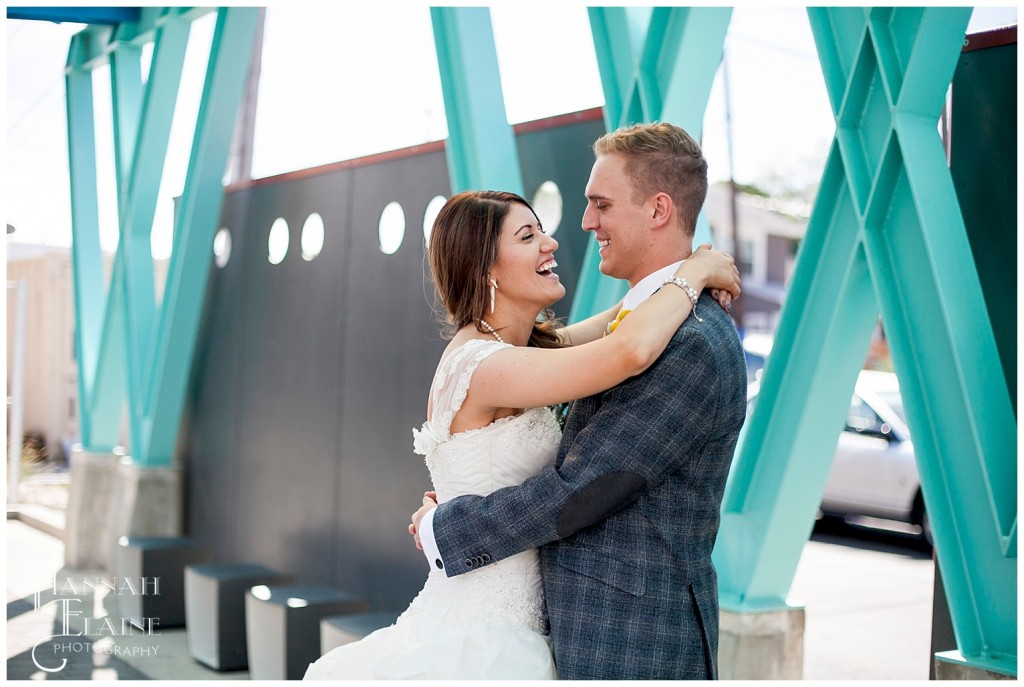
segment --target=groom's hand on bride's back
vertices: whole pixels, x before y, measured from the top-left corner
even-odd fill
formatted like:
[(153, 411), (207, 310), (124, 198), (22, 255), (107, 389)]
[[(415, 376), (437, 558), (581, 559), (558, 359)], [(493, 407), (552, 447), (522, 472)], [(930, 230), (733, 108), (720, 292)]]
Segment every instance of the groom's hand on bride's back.
[(417, 549), (422, 550), (422, 544), (419, 534), (419, 526), (422, 519), (429, 510), (437, 507), (436, 492), (432, 491), (424, 492), (422, 505), (418, 510), (411, 515), (411, 523), (408, 527), (408, 531), (413, 536)]

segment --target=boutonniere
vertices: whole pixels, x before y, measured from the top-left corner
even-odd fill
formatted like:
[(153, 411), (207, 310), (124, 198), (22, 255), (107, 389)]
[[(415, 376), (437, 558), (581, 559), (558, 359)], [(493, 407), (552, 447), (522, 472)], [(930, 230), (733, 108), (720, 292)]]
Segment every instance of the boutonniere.
[(619, 324), (632, 310), (626, 309), (622, 309), (619, 313), (615, 319), (607, 325), (607, 331), (608, 334), (612, 333)]

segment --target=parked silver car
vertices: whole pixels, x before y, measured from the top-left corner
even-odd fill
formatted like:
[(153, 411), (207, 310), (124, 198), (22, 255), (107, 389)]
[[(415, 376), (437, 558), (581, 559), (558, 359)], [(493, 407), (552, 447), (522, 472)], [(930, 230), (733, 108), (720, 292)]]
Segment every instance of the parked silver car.
[[(857, 381), (844, 428), (839, 438), (833, 463), (822, 498), (821, 509), (824, 514), (844, 516), (863, 516), (907, 523), (910, 530), (920, 535), (930, 544), (932, 540), (931, 530), (921, 491), (919, 474), (896, 375), (889, 372), (862, 370)], [(760, 388), (760, 375), (758, 370), (750, 374), (755, 379), (748, 385), (748, 418)]]

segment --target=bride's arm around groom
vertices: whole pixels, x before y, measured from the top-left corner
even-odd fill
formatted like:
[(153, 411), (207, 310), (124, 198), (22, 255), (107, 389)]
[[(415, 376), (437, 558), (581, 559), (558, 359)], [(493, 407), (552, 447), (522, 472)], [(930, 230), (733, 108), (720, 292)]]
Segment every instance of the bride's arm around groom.
[(439, 554), (431, 563), (452, 577), (540, 545), (542, 573), (557, 667), (562, 679), (705, 679), (716, 676), (718, 609), (716, 580), (710, 557), (718, 527), (721, 498), (746, 402), (735, 391), (744, 388), (745, 373), (731, 320), (706, 296), (697, 305), (705, 314), (703, 323), (688, 319), (663, 356), (650, 370), (603, 394), (578, 401), (568, 419), (558, 462), (519, 486), (502, 489), (486, 497), (459, 497), (433, 510), (431, 527)]
[[(574, 402), (555, 463), (521, 485), (497, 490), (485, 497), (464, 496), (416, 513), (412, 529), (420, 536), (431, 567), (453, 576), (480, 569), (524, 550), (538, 547), (556, 666), (561, 679), (707, 679), (717, 677), (718, 608), (716, 575), (711, 561), (724, 486), (745, 411), (745, 367), (741, 346), (732, 320), (709, 296), (693, 297), (695, 307), (656, 362), (643, 372), (604, 392)], [(586, 191), (588, 202), (582, 225), (600, 244), (602, 273), (628, 280), (632, 287), (623, 308), (635, 307), (659, 288), (686, 288), (670, 279), (676, 262), (690, 255), (696, 218), (706, 194), (706, 163), (696, 142), (681, 128), (664, 123), (639, 125), (608, 134), (595, 143), (596, 159)]]

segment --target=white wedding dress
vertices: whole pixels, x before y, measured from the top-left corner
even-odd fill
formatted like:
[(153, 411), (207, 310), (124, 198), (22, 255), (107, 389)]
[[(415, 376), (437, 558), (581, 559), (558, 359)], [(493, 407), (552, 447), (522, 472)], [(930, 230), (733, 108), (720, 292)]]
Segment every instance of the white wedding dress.
[[(548, 637), (544, 633), (543, 601), (537, 551), (533, 549), (451, 579), (432, 566), (424, 587), (395, 624), (372, 633), (360, 641), (334, 649), (309, 666), (305, 679), (555, 679), (556, 675)], [(477, 429), (450, 434), (449, 429), (468, 392), (471, 376), (482, 359), (509, 345), (494, 341), (472, 340), (451, 352), (440, 368), (432, 384), (433, 418), (414, 432), (414, 450), (424, 456), (440, 503), (461, 495), (485, 495), (502, 487), (520, 484), (555, 459), (560, 436), (558, 421), (549, 408), (535, 408)]]

